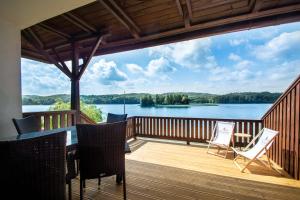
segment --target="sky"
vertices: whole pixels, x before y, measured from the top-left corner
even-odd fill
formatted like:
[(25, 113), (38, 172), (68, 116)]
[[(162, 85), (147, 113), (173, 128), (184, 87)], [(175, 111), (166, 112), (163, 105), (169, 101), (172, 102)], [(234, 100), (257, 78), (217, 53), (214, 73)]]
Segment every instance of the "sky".
[[(218, 94), (224, 94), (234, 92), (259, 92), (263, 91), (276, 92), (283, 92), (300, 73), (300, 22), (232, 33), (203, 38), (177, 43), (95, 57), (91, 61), (80, 81), (80, 94), (119, 94), (124, 92), (129, 93), (138, 93), (145, 92), (155, 94), (169, 92), (198, 92)], [(70, 79), (52, 65), (21, 58), (22, 95), (32, 94), (37, 95), (70, 94)]]

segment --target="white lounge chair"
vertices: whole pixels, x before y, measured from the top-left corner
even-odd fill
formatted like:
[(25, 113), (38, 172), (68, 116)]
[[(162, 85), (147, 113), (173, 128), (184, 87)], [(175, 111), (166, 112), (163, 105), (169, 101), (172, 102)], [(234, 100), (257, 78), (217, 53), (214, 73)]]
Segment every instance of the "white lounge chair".
[[(263, 165), (268, 167), (273, 168), (271, 164), (270, 160), (267, 154), (266, 154), (268, 162), (268, 165), (258, 158), (261, 158), (269, 149), (274, 141), (275, 137), (278, 135), (278, 131), (275, 131), (267, 128), (263, 128), (255, 138), (247, 145), (243, 151), (240, 151), (234, 148), (231, 148), (235, 151), (237, 155), (235, 159), (234, 160), (235, 165), (243, 172), (252, 162), (256, 160), (263, 164)], [(249, 160), (243, 168), (236, 162), (236, 160), (241, 157), (243, 157)], [(255, 142), (258, 138), (260, 138), (259, 139), (255, 145)], [(252, 146), (250, 145), (254, 145), (251, 149), (248, 149)]]
[[(224, 158), (228, 157), (227, 156), (228, 151), (230, 147), (230, 143), (233, 135), (235, 123), (233, 122), (229, 122), (217, 121), (213, 130), (213, 134), (210, 140), (211, 141), (206, 141), (210, 144), (208, 144), (207, 153), (223, 157), (222, 155), (218, 154), (221, 148), (224, 149), (226, 149), (226, 152)], [(218, 148), (218, 152), (216, 153), (209, 151), (211, 146), (215, 146)]]

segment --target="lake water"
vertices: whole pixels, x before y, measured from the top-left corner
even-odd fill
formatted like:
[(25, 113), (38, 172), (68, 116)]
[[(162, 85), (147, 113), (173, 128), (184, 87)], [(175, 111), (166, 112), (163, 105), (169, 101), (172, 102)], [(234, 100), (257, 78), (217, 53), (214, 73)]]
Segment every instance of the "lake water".
[[(211, 118), (219, 118), (242, 119), (260, 119), (271, 106), (273, 104), (220, 104), (216, 106), (191, 105), (190, 107), (186, 108), (165, 108), (167, 107), (157, 108), (153, 107), (149, 108), (143, 108), (138, 105), (140, 104), (130, 104), (125, 107), (128, 116), (161, 116), (184, 117), (188, 117)], [(101, 109), (103, 113), (104, 119), (108, 112), (115, 113), (123, 114), (123, 104), (101, 104), (96, 106)], [(23, 112), (47, 111), (49, 109), (49, 105), (23, 105)]]

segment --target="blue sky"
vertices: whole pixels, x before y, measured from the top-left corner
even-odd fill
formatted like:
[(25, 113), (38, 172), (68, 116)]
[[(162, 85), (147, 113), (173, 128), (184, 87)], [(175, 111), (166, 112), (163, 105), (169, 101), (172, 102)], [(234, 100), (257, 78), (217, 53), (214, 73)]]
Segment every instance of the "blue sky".
[[(300, 73), (300, 23), (292, 23), (283, 25), (244, 31), (210, 37), (137, 50), (101, 56), (93, 58), (81, 80), (81, 94), (112, 94), (119, 93), (144, 92), (154, 93), (175, 92), (200, 92), (220, 94), (233, 92), (260, 91), (283, 92), (288, 86)], [(70, 93), (70, 80), (54, 66), (22, 58), (22, 95), (32, 94), (43, 95)]]

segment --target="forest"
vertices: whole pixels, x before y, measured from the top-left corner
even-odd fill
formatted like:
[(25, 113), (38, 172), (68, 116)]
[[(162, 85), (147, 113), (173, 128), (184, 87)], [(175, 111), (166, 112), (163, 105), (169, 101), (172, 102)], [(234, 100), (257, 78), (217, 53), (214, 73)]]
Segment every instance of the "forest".
[[(281, 95), (281, 93), (259, 92), (252, 92), (232, 93), (220, 95), (216, 94), (200, 93), (195, 93), (191, 92), (187, 93), (183, 92), (178, 92), (174, 93), (155, 94), (139, 93), (122, 94), (100, 95), (81, 95), (81, 101), (87, 104), (124, 104), (124, 100), (126, 104), (140, 104), (143, 97), (147, 96), (147, 97), (151, 96), (152, 100), (155, 101), (158, 95), (158, 104), (243, 104), (266, 103), (271, 103), (275, 102), (277, 98)], [(59, 94), (55, 95), (47, 96), (27, 95), (23, 95), (22, 100), (23, 105), (51, 105), (55, 103), (57, 99), (61, 99), (64, 102), (70, 102), (70, 95), (66, 94)], [(179, 103), (179, 96), (187, 98), (184, 102)], [(175, 97), (178, 98), (175, 103)]]

